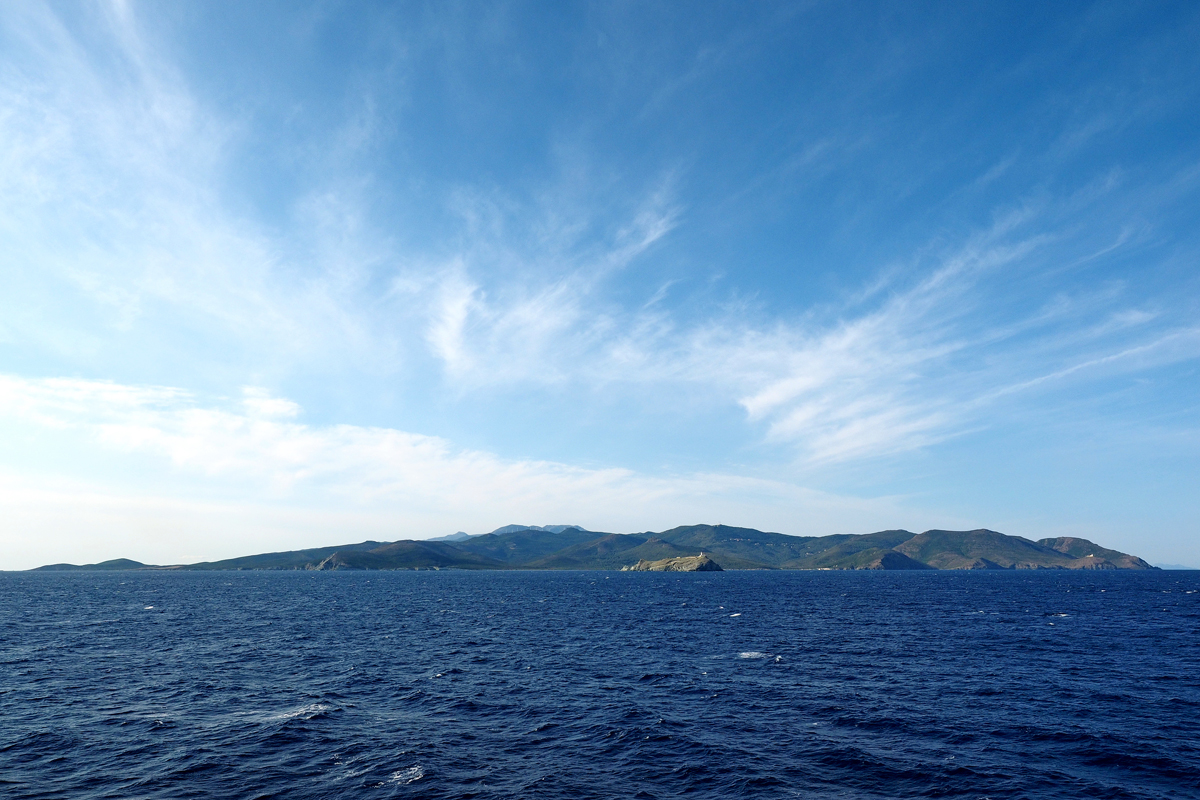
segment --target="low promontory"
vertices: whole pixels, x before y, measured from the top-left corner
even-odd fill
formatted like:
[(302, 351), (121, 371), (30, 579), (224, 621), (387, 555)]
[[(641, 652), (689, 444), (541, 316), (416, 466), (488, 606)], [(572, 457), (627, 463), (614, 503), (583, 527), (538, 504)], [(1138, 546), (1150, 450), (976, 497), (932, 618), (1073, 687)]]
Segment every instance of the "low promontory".
[(640, 560), (634, 565), (622, 567), (622, 571), (677, 571), (684, 572), (707, 571), (723, 571), (722, 567), (710, 558), (702, 553), (700, 555), (691, 557), (676, 557), (652, 561)]

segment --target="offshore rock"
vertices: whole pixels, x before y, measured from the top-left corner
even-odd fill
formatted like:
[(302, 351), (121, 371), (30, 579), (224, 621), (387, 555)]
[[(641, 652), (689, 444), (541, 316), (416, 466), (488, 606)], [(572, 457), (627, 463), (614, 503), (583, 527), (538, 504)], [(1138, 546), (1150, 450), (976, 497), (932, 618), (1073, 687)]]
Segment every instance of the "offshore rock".
[(636, 565), (622, 567), (622, 571), (723, 571), (722, 567), (703, 553), (698, 556), (692, 557), (676, 557), (653, 561), (639, 560)]

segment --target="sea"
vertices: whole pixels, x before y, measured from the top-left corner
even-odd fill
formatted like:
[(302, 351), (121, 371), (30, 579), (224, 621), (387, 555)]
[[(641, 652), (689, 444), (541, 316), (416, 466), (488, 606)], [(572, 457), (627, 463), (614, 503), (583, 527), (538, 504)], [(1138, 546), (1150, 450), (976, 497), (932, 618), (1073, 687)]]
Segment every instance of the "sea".
[(234, 572), (0, 573), (0, 796), (7, 798), (730, 798), (1200, 798), (1200, 572), (1064, 571), (634, 573), (596, 571)]

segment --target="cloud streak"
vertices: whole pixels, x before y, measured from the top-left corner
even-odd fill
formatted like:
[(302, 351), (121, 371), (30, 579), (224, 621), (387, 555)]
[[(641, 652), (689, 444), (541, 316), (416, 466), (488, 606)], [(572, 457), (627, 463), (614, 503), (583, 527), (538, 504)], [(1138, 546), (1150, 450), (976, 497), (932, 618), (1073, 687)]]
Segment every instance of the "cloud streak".
[[(1129, 304), (1120, 285), (1041, 297), (1020, 287), (1045, 259), (1064, 258), (1057, 236), (1039, 227), (1039, 215), (1025, 211), (1007, 216), (927, 266), (896, 273), (843, 306), (790, 319), (740, 307), (689, 325), (650, 301), (635, 307), (605, 307), (605, 284), (565, 278), (530, 290), (521, 300), (486, 302), (479, 287), (459, 272), (443, 283), (442, 317), (431, 327), (433, 352), (444, 360), (449, 379), (470, 387), (572, 381), (601, 385), (673, 386), (672, 397), (701, 387), (743, 407), (749, 423), (761, 426), (767, 440), (795, 447), (799, 461), (810, 464), (877, 458), (925, 447), (987, 424), (1003, 402), (1009, 407), (1115, 374), (1130, 374), (1200, 357), (1193, 328)], [(587, 308), (606, 308), (605, 313), (583, 314)]]

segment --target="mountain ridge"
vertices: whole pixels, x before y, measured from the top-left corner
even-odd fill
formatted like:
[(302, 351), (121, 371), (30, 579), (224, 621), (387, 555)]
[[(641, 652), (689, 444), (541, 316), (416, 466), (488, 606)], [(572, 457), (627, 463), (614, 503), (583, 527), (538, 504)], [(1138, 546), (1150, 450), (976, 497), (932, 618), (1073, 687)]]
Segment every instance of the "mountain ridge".
[(161, 566), (120, 559), (87, 565), (56, 564), (35, 568), (39, 571), (116, 570), (322, 570), (470, 569), (485, 570), (524, 569), (583, 569), (618, 570), (638, 563), (708, 554), (727, 570), (756, 569), (822, 570), (1037, 569), (1158, 569), (1141, 559), (1074, 536), (1033, 540), (985, 529), (966, 531), (932, 530), (916, 533), (900, 529), (863, 534), (838, 534), (819, 537), (797, 536), (726, 525), (682, 525), (665, 531), (621, 534), (589, 531), (578, 526), (505, 526), (487, 534), (430, 540), (367, 541), (353, 544), (266, 553), (192, 564)]

